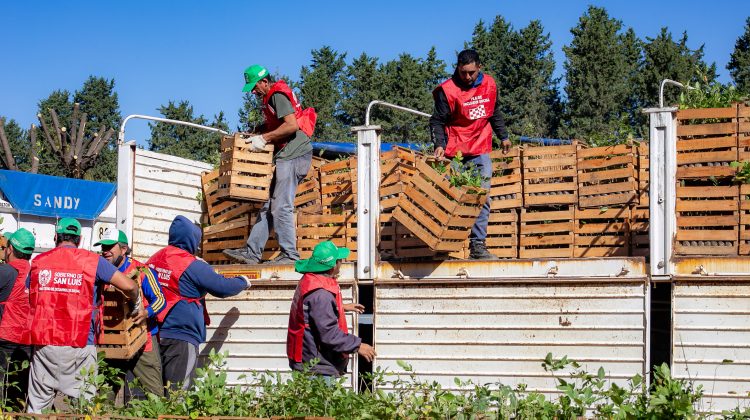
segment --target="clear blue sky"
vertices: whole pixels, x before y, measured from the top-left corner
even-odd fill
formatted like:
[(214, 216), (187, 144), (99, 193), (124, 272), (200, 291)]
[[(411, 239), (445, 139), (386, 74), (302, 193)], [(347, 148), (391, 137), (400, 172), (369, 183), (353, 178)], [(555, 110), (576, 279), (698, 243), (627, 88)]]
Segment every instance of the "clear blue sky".
[[(657, 36), (661, 27), (667, 26), (676, 38), (687, 30), (691, 49), (705, 43), (706, 61), (716, 62), (722, 83), (730, 80), (725, 66), (750, 12), (749, 0), (679, 1), (669, 0), (545, 1), (405, 1), (239, 1), (13, 1), (3, 2), (0, 29), (3, 61), (0, 65), (0, 115), (17, 120), (26, 128), (35, 120), (37, 103), (55, 89), (78, 90), (89, 74), (115, 79), (123, 116), (134, 113), (158, 115), (157, 108), (171, 100), (189, 100), (197, 113), (211, 117), (223, 109), (233, 130), (238, 124), (237, 112), (242, 102), (243, 69), (256, 62), (296, 79), (302, 65), (309, 65), (311, 51), (327, 44), (339, 52), (346, 52), (348, 61), (364, 51), (386, 62), (404, 52), (423, 57), (432, 46), (450, 66), (479, 19), (491, 22), (496, 15), (502, 15), (517, 28), (525, 27), (531, 19), (539, 19), (551, 35), (558, 73), (562, 75), (564, 56), (561, 48), (572, 40), (570, 32), (589, 4), (604, 6), (613, 17), (634, 28), (640, 38)], [(125, 137), (143, 142), (150, 136), (146, 122), (129, 123)]]

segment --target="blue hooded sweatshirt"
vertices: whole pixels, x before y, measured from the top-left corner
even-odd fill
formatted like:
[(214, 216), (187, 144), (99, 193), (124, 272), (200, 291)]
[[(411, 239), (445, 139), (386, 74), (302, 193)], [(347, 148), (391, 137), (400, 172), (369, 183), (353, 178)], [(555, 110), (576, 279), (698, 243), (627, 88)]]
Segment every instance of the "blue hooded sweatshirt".
[[(237, 277), (227, 278), (216, 273), (205, 261), (195, 260), (185, 270), (179, 280), (179, 289), (182, 296), (192, 298), (201, 297), (208, 293), (216, 297), (223, 298), (237, 295), (247, 287), (247, 283), (243, 278)], [(185, 341), (197, 346), (204, 342), (206, 338), (206, 331), (202, 308), (195, 304), (184, 301), (178, 301), (167, 315), (160, 329), (160, 338), (167, 338)], [(194, 255), (202, 236), (201, 230), (184, 216), (177, 216), (173, 221), (170, 227), (168, 244), (186, 251)]]

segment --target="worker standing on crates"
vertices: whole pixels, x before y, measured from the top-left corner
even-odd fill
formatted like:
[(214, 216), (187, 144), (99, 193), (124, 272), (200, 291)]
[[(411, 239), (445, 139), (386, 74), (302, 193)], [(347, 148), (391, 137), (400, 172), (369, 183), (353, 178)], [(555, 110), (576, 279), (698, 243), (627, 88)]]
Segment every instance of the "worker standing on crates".
[[(490, 157), (493, 132), (501, 140), (503, 151), (507, 153), (511, 146), (497, 99), (498, 93), (496, 82), (490, 75), (483, 73), (480, 58), (475, 50), (465, 50), (458, 54), (457, 65), (452, 77), (441, 84), (433, 91), (434, 111), (429, 123), (432, 140), (435, 146), (434, 155), (437, 159), (453, 158), (460, 153), (464, 170), (475, 168), (482, 177), (482, 187), (489, 190), (491, 185), (492, 165)], [(488, 197), (470, 233), (470, 258), (486, 260), (498, 259), (487, 250), (486, 241), (491, 201)]]
[(0, 399), (5, 400), (10, 407), (17, 408), (25, 401), (28, 385), (28, 367), (23, 369), (23, 363), (29, 361), (31, 352), (28, 327), (29, 299), (28, 280), (31, 267), (29, 261), (35, 249), (35, 238), (32, 233), (22, 227), (15, 232), (6, 234), (7, 244), (0, 247), (5, 264), (0, 264), (0, 360), (3, 378), (0, 387)]
[(28, 394), (28, 412), (40, 413), (51, 405), (57, 391), (73, 398), (83, 398), (90, 399), (95, 391), (90, 383), (85, 386), (82, 371), (97, 375), (97, 351), (95, 345), (95, 333), (99, 320), (100, 288), (107, 284), (113, 285), (127, 296), (132, 304), (131, 317), (137, 316), (142, 304), (138, 285), (98, 254), (78, 248), (81, 241), (81, 225), (76, 219), (62, 218), (56, 225), (55, 248), (36, 257), (31, 265), (30, 289), (30, 333), (31, 343), (34, 347), (31, 364)]
[(311, 372), (325, 377), (338, 377), (345, 373), (349, 359), (348, 354), (358, 353), (370, 363), (376, 355), (375, 350), (355, 335), (349, 334), (345, 312), (350, 311), (362, 313), (365, 308), (360, 304), (344, 304), (337, 279), (342, 260), (347, 258), (350, 251), (346, 248), (338, 248), (332, 241), (325, 241), (316, 245), (310, 258), (295, 262), (295, 270), (304, 274), (298, 284), (291, 304), (287, 340), (287, 353), (291, 369), (302, 372), (305, 364), (316, 358), (319, 362), (311, 368)]
[(129, 385), (136, 377), (143, 390), (159, 396), (164, 394), (161, 363), (157, 336), (158, 328), (156, 317), (166, 306), (166, 301), (159, 285), (156, 272), (144, 264), (130, 257), (130, 249), (127, 236), (122, 230), (107, 229), (104, 233), (100, 241), (93, 246), (101, 246), (101, 255), (121, 272), (127, 275), (131, 274), (135, 271), (140, 271), (137, 277), (141, 287), (141, 291), (146, 301), (134, 319), (134, 323), (148, 322), (149, 339), (144, 346), (131, 360), (111, 361), (112, 365), (125, 373), (125, 401), (129, 400), (134, 394), (142, 396), (142, 391), (131, 389)]
[(188, 389), (196, 365), (199, 345), (206, 340), (206, 326), (209, 322), (208, 313), (205, 306), (205, 295), (209, 293), (214, 296), (221, 298), (231, 297), (250, 287), (250, 281), (244, 276), (227, 278), (216, 273), (208, 263), (194, 256), (200, 243), (202, 232), (198, 227), (183, 216), (179, 215), (172, 221), (169, 230), (168, 246), (160, 250), (148, 260), (147, 265), (156, 270), (166, 301), (166, 308), (157, 316), (160, 323), (160, 351), (164, 384), (172, 389)]
[(267, 143), (273, 144), (275, 169), (271, 186), (271, 197), (260, 209), (257, 220), (251, 230), (245, 248), (223, 250), (226, 256), (241, 263), (256, 264), (261, 263), (262, 253), (271, 230), (274, 231), (282, 253), (271, 262), (279, 264), (291, 264), (300, 258), (296, 246), (296, 235), (294, 219), (294, 199), (298, 185), (308, 173), (312, 159), (312, 147), (310, 139), (313, 133), (316, 120), (316, 115), (313, 108), (302, 109), (293, 92), (283, 80), (274, 82), (267, 69), (259, 65), (252, 65), (245, 70), (245, 85), (242, 92), (251, 92), (261, 99), (264, 123), (255, 134), (246, 141), (256, 150), (262, 150)]

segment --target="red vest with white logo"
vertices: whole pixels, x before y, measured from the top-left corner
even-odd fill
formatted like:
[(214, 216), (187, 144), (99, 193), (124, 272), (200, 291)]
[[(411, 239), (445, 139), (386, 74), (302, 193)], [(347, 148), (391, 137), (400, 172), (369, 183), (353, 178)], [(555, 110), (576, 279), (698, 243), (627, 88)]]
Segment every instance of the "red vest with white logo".
[(30, 340), (28, 326), (29, 308), (30, 310), (29, 297), (29, 292), (26, 286), (26, 280), (31, 268), (29, 261), (22, 259), (15, 259), (8, 264), (17, 270), (18, 274), (10, 294), (6, 301), (1, 303), (4, 307), (2, 318), (0, 321), (0, 339), (11, 342), (21, 344), (29, 344)]
[(434, 96), (438, 89), (442, 89), (446, 96), (450, 111), (450, 120), (446, 127), (447, 143), (444, 154), (448, 157), (454, 157), (459, 150), (463, 155), (473, 156), (490, 153), (492, 149), (492, 130), (489, 120), (493, 115), (495, 107), (497, 92), (495, 80), (487, 74), (483, 74), (483, 81), (479, 86), (464, 90), (457, 86), (452, 78), (442, 83), (433, 93)]
[(157, 319), (161, 324), (177, 302), (182, 301), (180, 300), (199, 305), (204, 310), (204, 318), (207, 326), (209, 322), (206, 308), (201, 303), (202, 298), (193, 298), (185, 297), (180, 294), (179, 279), (190, 264), (196, 260), (195, 256), (182, 249), (170, 245), (159, 251), (150, 258), (146, 264), (157, 271), (158, 276), (158, 280), (163, 292), (166, 304), (164, 309), (157, 315)]
[(313, 273), (307, 273), (303, 275), (297, 287), (291, 305), (287, 338), (287, 354), (288, 358), (297, 362), (302, 362), (304, 331), (310, 325), (305, 323), (304, 316), (303, 300), (306, 295), (318, 289), (324, 289), (331, 293), (335, 296), (338, 315), (338, 325), (340, 330), (348, 334), (348, 328), (343, 306), (341, 291), (336, 279), (322, 275)]
[[(278, 93), (284, 94), (290, 101), (293, 107), (299, 129), (309, 137), (313, 136), (317, 115), (314, 108), (309, 108), (303, 109), (297, 100), (296, 96), (284, 80), (280, 80), (272, 85), (268, 93), (263, 97), (262, 110), (264, 117), (264, 132), (270, 132), (281, 126), (282, 120), (277, 117), (273, 108), (268, 103), (273, 94)], [(277, 150), (284, 147), (287, 143), (277, 144)]]
[(64, 247), (58, 247), (36, 257), (31, 265), (30, 302), (30, 330), (31, 344), (42, 346), (46, 345), (67, 346), (81, 348), (86, 346), (93, 314), (93, 296), (99, 255), (83, 249)]

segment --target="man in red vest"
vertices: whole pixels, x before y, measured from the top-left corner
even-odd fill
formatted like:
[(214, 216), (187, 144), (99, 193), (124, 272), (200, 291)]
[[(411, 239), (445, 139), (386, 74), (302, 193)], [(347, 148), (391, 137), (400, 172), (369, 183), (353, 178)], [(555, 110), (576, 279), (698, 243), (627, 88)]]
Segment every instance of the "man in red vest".
[(264, 124), (247, 141), (255, 149), (262, 149), (267, 144), (274, 144), (274, 154), (275, 171), (271, 186), (271, 198), (261, 208), (256, 222), (253, 226), (245, 248), (224, 250), (224, 254), (236, 261), (248, 264), (260, 264), (263, 249), (268, 239), (270, 231), (274, 230), (282, 253), (272, 262), (279, 264), (290, 264), (299, 259), (299, 254), (296, 247), (296, 234), (294, 220), (294, 199), (298, 185), (308, 173), (312, 158), (312, 146), (310, 140), (315, 126), (316, 114), (313, 108), (302, 109), (296, 97), (284, 80), (274, 82), (267, 69), (259, 65), (252, 65), (245, 70), (245, 85), (242, 92), (251, 92), (261, 99)]
[(233, 297), (251, 286), (246, 276), (227, 277), (217, 274), (211, 266), (204, 261), (195, 257), (202, 235), (201, 229), (185, 217), (178, 214), (172, 222), (169, 229), (168, 246), (160, 250), (149, 259), (146, 264), (155, 270), (166, 301), (166, 308), (156, 316), (160, 324), (160, 352), (164, 384), (174, 390), (179, 386), (183, 389), (189, 388), (197, 360), (199, 345), (206, 340), (206, 326), (209, 321), (204, 299), (207, 293), (220, 298)]
[[(481, 63), (478, 53), (473, 50), (464, 50), (458, 54), (457, 66), (452, 77), (433, 90), (435, 108), (429, 124), (432, 138), (435, 146), (434, 156), (439, 159), (453, 158), (460, 152), (464, 169), (474, 167), (482, 177), (482, 187), (489, 190), (492, 173), (491, 155), (493, 131), (500, 140), (504, 151), (508, 151), (511, 144), (508, 138), (503, 119), (499, 109), (498, 90), (495, 80), (489, 75), (481, 72)], [(487, 199), (472, 229), (470, 236), (470, 259), (498, 259), (487, 250), (486, 240), (491, 200)]]
[(81, 240), (81, 225), (76, 219), (62, 218), (56, 225), (55, 248), (36, 257), (31, 265), (30, 288), (30, 340), (34, 347), (29, 378), (28, 401), (28, 412), (40, 413), (52, 404), (57, 391), (73, 398), (92, 398), (94, 390), (85, 385), (82, 370), (97, 375), (97, 353), (95, 345), (95, 338), (99, 323), (100, 289), (109, 283), (123, 292), (131, 301), (131, 317), (137, 315), (142, 305), (138, 285), (98, 254), (78, 248)]
[[(116, 360), (108, 361), (111, 365), (121, 370), (125, 374), (124, 391), (124, 398), (126, 402), (134, 396), (142, 397), (144, 391), (160, 396), (164, 394), (161, 363), (157, 334), (158, 328), (156, 317), (166, 306), (166, 301), (158, 282), (156, 272), (145, 264), (130, 257), (130, 250), (127, 236), (122, 230), (108, 229), (94, 246), (101, 246), (101, 255), (121, 272), (128, 275), (139, 269), (138, 281), (141, 287), (141, 292), (144, 297), (144, 304), (139, 313), (133, 320), (137, 323), (146, 321), (149, 329), (149, 340), (139, 352), (129, 360)], [(134, 379), (138, 380), (139, 388), (133, 388), (132, 383)]]
[(346, 248), (338, 248), (330, 240), (317, 244), (310, 259), (297, 261), (294, 270), (304, 274), (297, 287), (291, 304), (287, 338), (287, 354), (291, 369), (302, 371), (305, 363), (318, 358), (318, 362), (310, 371), (321, 376), (338, 377), (345, 373), (350, 353), (357, 353), (371, 363), (376, 354), (372, 346), (361, 342), (360, 338), (348, 333), (345, 311), (363, 312), (364, 308), (361, 304), (344, 304), (337, 278), (342, 260), (347, 258), (350, 251)]
[(26, 392), (28, 384), (28, 368), (22, 368), (22, 364), (30, 360), (31, 349), (29, 345), (28, 322), (29, 304), (28, 281), (31, 267), (29, 261), (35, 249), (35, 239), (32, 233), (22, 228), (6, 236), (8, 244), (0, 246), (5, 264), (0, 264), (0, 369), (3, 376), (0, 388), (0, 398), (5, 399), (10, 407), (20, 408), (26, 399)]

